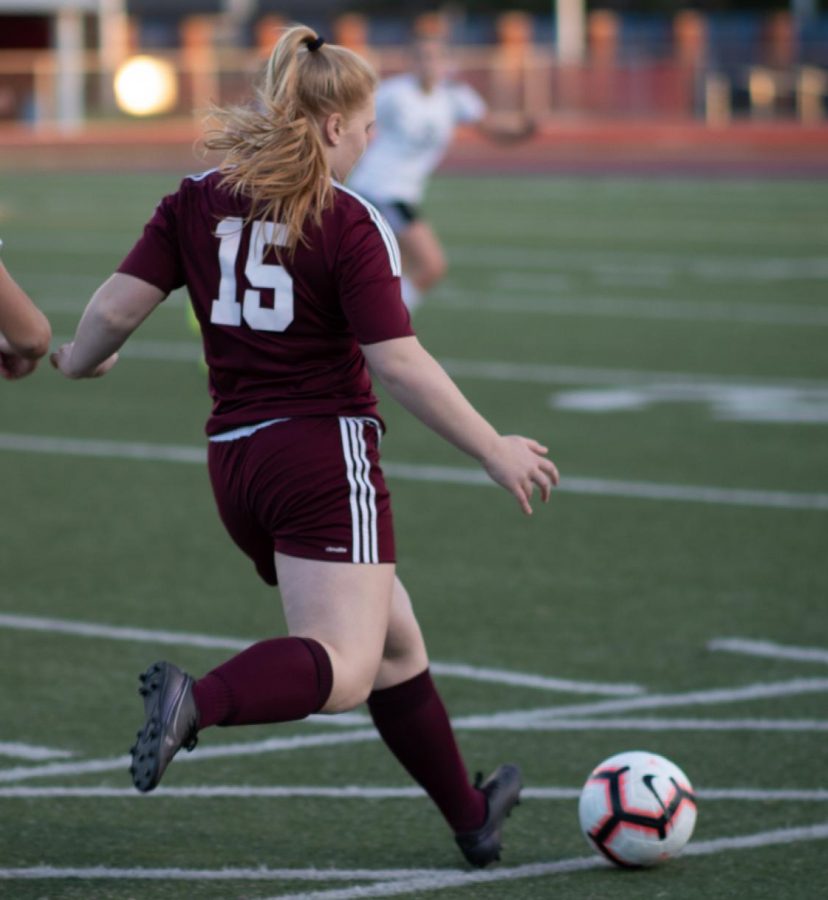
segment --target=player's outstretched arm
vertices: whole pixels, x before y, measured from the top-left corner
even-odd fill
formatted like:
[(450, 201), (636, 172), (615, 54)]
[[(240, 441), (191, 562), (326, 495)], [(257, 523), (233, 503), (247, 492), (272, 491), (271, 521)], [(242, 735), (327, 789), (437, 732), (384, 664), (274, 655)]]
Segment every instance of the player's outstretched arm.
[(497, 114), (489, 112), (476, 123), (477, 130), (486, 138), (499, 143), (513, 143), (529, 139), (537, 133), (537, 122), (535, 118), (525, 113)]
[(556, 466), (547, 456), (548, 449), (530, 438), (500, 435), (473, 407), (441, 366), (422, 346), (416, 337), (406, 337), (363, 346), (363, 351), (373, 373), (396, 400), (440, 436), (479, 461), (492, 479), (514, 495), (525, 513), (532, 514), (531, 499), (535, 487), (539, 487), (542, 500), (547, 502), (559, 476)]
[(12, 277), (0, 260), (0, 376), (10, 379), (21, 378), (34, 370), (38, 360), (48, 352), (51, 335), (50, 324), (45, 316)]
[(158, 288), (131, 275), (115, 273), (93, 295), (80, 321), (73, 341), (63, 345), (51, 357), (52, 365), (70, 379), (98, 377), (110, 370), (117, 360), (117, 352), (129, 336), (167, 295)]

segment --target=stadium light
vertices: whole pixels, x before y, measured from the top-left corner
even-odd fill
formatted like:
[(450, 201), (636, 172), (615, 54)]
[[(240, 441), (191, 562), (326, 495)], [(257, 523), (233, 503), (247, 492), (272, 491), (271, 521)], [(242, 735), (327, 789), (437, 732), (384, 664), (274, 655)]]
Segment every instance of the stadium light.
[(167, 112), (175, 106), (178, 94), (176, 73), (172, 65), (166, 61), (147, 55), (139, 55), (126, 60), (116, 71), (114, 82), (115, 95), (119, 108), (130, 115), (139, 116), (147, 116)]

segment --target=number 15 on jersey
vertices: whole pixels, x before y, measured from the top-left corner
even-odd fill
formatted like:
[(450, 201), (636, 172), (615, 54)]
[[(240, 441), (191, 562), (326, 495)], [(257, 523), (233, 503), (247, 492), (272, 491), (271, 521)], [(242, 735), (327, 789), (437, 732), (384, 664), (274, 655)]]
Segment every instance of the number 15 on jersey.
[[(287, 226), (261, 221), (252, 221), (251, 234), (244, 274), (250, 287), (245, 289), (242, 297), (238, 298), (238, 286), (235, 273), (244, 223), (241, 218), (223, 218), (218, 224), (220, 277), (219, 296), (212, 303), (210, 321), (216, 325), (241, 326), (243, 320), (251, 329), (282, 333), (294, 319), (293, 281), (284, 266), (263, 261), (269, 245), (286, 246)], [(262, 289), (273, 289), (274, 303), (272, 308), (262, 306)]]

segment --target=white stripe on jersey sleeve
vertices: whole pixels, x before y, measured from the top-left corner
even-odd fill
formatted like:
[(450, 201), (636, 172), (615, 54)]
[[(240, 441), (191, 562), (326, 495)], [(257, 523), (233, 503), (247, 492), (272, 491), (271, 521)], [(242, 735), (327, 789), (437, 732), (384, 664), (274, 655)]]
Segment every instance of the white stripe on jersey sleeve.
[(218, 167), (214, 167), (200, 173), (186, 175), (184, 180), (190, 180), (196, 182), (200, 181), (204, 179), (215, 172), (218, 171)]
[(402, 274), (400, 251), (395, 235), (385, 219), (375, 207), (361, 196), (338, 182), (332, 182), (336, 188), (353, 197), (361, 203), (369, 213), (370, 217), (377, 227), (386, 246), (393, 275), (400, 278)]

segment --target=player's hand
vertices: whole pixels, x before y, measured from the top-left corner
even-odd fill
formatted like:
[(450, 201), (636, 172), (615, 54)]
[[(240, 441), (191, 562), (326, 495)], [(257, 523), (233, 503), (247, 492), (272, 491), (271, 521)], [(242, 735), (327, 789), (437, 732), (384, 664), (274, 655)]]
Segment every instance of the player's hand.
[(84, 378), (96, 378), (105, 374), (118, 362), (118, 352), (114, 353), (90, 371), (79, 373), (72, 368), (71, 361), (73, 341), (62, 345), (56, 352), (51, 354), (50, 361), (53, 367), (66, 377), (71, 379)]
[(14, 352), (11, 346), (4, 336), (0, 335), (0, 377), (9, 380), (16, 380), (32, 373), (37, 366), (38, 360), (24, 357)]
[(547, 457), (548, 449), (533, 439), (513, 435), (500, 437), (493, 451), (483, 462), (484, 467), (491, 478), (515, 496), (525, 514), (532, 515), (531, 500), (535, 487), (539, 488), (543, 502), (548, 502), (553, 488), (559, 483), (559, 475), (556, 465)]

